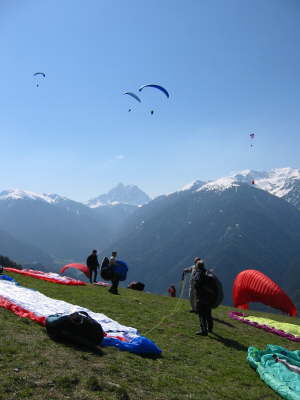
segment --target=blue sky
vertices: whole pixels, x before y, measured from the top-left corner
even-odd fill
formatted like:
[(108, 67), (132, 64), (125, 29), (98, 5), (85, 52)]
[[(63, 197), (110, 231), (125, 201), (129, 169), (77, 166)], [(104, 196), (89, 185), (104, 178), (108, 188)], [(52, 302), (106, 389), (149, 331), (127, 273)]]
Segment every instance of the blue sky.
[[(300, 51), (300, 0), (187, 0), (183, 1), (165, 0), (52, 0), (34, 1), (2, 0), (0, 4), (0, 47), (1, 51), (0, 110), (1, 165), (0, 174), (0, 189), (17, 188), (41, 192), (55, 192), (81, 202), (105, 192), (118, 183), (135, 184), (152, 196), (171, 192), (195, 179), (214, 179), (242, 169), (267, 170), (276, 167), (299, 167), (300, 129)], [(145, 89), (141, 94), (143, 103), (139, 104), (129, 97), (121, 95), (125, 91), (137, 91), (139, 86), (147, 83), (160, 83), (170, 91), (170, 100), (154, 89)], [(46, 77), (37, 89), (33, 76), (36, 71), (45, 71)], [(250, 132), (256, 133), (255, 150), (250, 152)]]

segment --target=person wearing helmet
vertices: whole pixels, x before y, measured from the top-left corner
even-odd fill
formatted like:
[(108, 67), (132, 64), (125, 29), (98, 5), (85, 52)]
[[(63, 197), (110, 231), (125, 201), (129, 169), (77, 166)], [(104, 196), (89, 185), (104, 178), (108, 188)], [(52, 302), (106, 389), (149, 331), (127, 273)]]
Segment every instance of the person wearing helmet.
[(191, 266), (184, 269), (183, 272), (183, 279), (185, 275), (185, 274), (189, 273), (191, 274), (190, 278), (189, 289), (189, 296), (191, 305), (191, 309), (190, 312), (197, 312), (196, 305), (195, 296), (195, 292), (193, 284), (193, 279), (197, 262), (201, 260), (201, 258), (197, 256), (197, 257), (194, 258), (194, 265)]

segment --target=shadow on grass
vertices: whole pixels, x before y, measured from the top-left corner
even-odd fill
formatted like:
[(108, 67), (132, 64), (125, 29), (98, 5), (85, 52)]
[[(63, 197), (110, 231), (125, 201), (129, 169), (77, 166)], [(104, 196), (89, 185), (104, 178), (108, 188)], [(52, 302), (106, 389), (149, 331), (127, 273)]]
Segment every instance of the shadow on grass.
[(63, 345), (67, 347), (72, 348), (77, 351), (89, 353), (93, 353), (93, 354), (101, 356), (105, 355), (105, 354), (100, 347), (101, 346), (91, 346), (77, 343), (69, 341), (66, 339), (59, 338), (54, 338), (48, 335), (48, 336), (51, 340), (55, 342)]
[[(51, 340), (55, 342), (63, 345), (67, 347), (72, 348), (77, 351), (96, 354), (94, 355), (104, 356), (105, 354), (100, 346), (90, 346), (82, 344), (74, 343), (71, 342), (65, 339), (60, 338), (60, 339), (56, 338), (56, 339), (52, 338), (48, 335)], [(162, 354), (139, 354), (130, 352), (130, 354), (132, 354), (139, 357), (144, 358), (155, 360), (161, 358), (162, 358)]]
[(244, 352), (248, 350), (248, 347), (245, 346), (233, 339), (225, 338), (215, 333), (212, 333), (211, 339), (218, 341), (226, 346), (234, 349), (238, 351), (244, 351)]
[(163, 358), (162, 353), (160, 354), (142, 354), (130, 353), (135, 355), (138, 356), (142, 357), (140, 358), (145, 358), (155, 360)]
[(214, 317), (213, 320), (217, 322), (225, 325), (232, 328), (236, 329), (236, 327), (230, 323), (220, 319)]

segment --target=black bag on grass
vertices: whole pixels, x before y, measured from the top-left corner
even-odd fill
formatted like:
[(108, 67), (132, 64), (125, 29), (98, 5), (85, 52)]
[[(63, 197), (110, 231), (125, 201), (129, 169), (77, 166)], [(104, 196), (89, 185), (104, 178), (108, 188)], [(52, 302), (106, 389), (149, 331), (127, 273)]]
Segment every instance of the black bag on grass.
[(57, 340), (69, 341), (73, 343), (90, 347), (94, 347), (101, 344), (104, 336), (103, 330), (100, 324), (89, 316), (89, 314), (84, 311), (81, 311), (70, 314), (64, 314), (60, 313), (48, 316), (46, 320), (46, 329), (48, 334), (52, 339)]

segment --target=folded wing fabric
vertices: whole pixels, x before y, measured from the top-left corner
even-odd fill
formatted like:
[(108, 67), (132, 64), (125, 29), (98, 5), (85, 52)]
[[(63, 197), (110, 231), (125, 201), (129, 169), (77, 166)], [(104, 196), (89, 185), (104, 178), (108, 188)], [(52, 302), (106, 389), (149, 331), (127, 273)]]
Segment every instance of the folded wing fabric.
[(293, 324), (289, 323), (285, 323), (274, 320), (267, 318), (258, 317), (252, 316), (247, 315), (243, 313), (233, 311), (229, 313), (230, 318), (234, 319), (252, 326), (283, 337), (289, 340), (300, 342), (300, 325)]
[(82, 281), (76, 280), (72, 278), (64, 276), (60, 276), (59, 274), (29, 269), (23, 269), (21, 270), (13, 268), (5, 268), (5, 270), (9, 272), (13, 272), (19, 274), (32, 277), (34, 278), (43, 280), (59, 284), (77, 286), (82, 285), (86, 285), (86, 283)]
[(114, 346), (120, 349), (139, 354), (160, 354), (161, 350), (156, 345), (156, 344), (147, 338), (140, 335), (137, 329), (122, 325), (103, 314), (94, 312), (86, 308), (71, 304), (61, 300), (57, 300), (46, 296), (38, 291), (19, 286), (7, 281), (0, 281), (0, 306), (10, 310), (19, 316), (31, 319), (45, 326), (45, 321), (48, 316), (59, 313), (73, 313), (77, 311), (85, 311), (95, 320), (100, 323), (104, 331), (105, 335), (102, 346)]
[(247, 360), (252, 367), (256, 370), (262, 380), (281, 396), (283, 398), (287, 400), (300, 400), (300, 350), (290, 351), (280, 346), (268, 344), (265, 350), (260, 350), (253, 346), (249, 347), (248, 350)]

